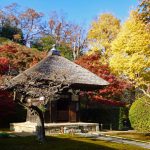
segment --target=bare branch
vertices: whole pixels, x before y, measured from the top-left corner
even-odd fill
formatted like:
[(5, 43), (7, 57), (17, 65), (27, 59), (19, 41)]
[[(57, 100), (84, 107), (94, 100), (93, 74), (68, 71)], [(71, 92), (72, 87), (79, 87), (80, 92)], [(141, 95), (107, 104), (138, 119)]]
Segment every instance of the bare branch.
[(143, 89), (139, 88), (139, 90), (141, 90), (144, 94), (150, 98), (150, 94), (148, 93)]

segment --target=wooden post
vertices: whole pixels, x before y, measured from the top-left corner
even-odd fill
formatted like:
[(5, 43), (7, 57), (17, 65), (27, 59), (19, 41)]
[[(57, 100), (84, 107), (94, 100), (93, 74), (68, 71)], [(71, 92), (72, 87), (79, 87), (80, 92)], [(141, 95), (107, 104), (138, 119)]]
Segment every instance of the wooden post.
[(52, 108), (51, 102), (50, 100), (49, 104), (49, 108), (50, 118), (50, 123), (52, 123), (52, 110), (51, 106)]
[(80, 118), (80, 110), (81, 112), (80, 103), (80, 97), (79, 95), (78, 106), (79, 104), (78, 108), (79, 106), (78, 115), (78, 121), (80, 122), (81, 121)]

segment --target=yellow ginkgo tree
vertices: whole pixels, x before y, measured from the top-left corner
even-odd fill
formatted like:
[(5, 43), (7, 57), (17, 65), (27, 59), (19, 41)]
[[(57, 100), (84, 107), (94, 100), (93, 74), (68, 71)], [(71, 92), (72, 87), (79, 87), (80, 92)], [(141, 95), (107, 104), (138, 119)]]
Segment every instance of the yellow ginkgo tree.
[(91, 51), (91, 53), (97, 51), (99, 51), (104, 54), (102, 55), (108, 55), (105, 53), (109, 53), (110, 47), (110, 43), (115, 39), (117, 34), (118, 34), (120, 27), (120, 20), (119, 20), (111, 14), (109, 13), (103, 13), (105, 14), (101, 14), (96, 20), (92, 22), (90, 30), (89, 29), (87, 38), (88, 39)]
[(130, 15), (129, 19), (123, 24), (120, 32), (117, 37), (111, 44), (111, 57), (109, 58), (109, 62), (110, 66), (114, 72), (123, 77), (127, 79), (137, 87), (143, 91), (146, 95), (150, 97), (150, 91), (148, 90), (150, 86), (150, 35), (149, 30), (147, 30), (145, 23), (138, 19), (137, 14), (136, 12), (132, 12)]

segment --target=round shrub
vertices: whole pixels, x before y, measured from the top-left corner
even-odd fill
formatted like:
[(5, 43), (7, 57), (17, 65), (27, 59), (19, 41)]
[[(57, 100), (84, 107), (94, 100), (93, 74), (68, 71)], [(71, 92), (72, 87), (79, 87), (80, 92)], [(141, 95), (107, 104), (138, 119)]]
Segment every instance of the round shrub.
[(132, 127), (136, 130), (142, 132), (150, 132), (150, 98), (145, 96), (143, 97), (142, 97), (136, 100), (132, 105), (129, 111), (129, 117), (131, 124)]

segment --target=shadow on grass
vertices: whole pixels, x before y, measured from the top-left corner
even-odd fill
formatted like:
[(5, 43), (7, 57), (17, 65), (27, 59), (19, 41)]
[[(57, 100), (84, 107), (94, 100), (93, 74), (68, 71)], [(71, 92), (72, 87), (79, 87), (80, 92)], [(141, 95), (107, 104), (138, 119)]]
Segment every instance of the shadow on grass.
[(20, 137), (10, 138), (0, 139), (0, 149), (3, 150), (117, 150), (113, 148), (109, 148), (106, 146), (100, 145), (96, 143), (91, 143), (90, 144), (89, 139), (83, 139), (79, 140), (78, 138), (62, 137), (47, 137), (46, 139), (46, 143), (42, 144), (35, 140), (36, 137), (32, 136), (28, 136), (30, 137)]
[(94, 138), (88, 138), (72, 135), (66, 135), (48, 136), (46, 138), (46, 142), (43, 144), (42, 144), (37, 141), (35, 136), (29, 136), (32, 134), (22, 132), (24, 133), (9, 133), (12, 135), (17, 135), (16, 137), (10, 138), (9, 137), (5, 138), (0, 138), (0, 150), (142, 150), (144, 149), (136, 146), (116, 143), (115, 143), (107, 141), (98, 140)]

